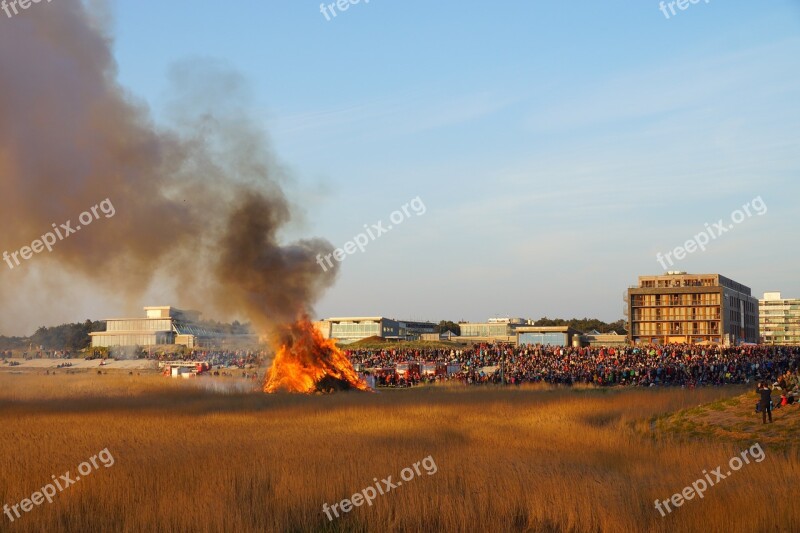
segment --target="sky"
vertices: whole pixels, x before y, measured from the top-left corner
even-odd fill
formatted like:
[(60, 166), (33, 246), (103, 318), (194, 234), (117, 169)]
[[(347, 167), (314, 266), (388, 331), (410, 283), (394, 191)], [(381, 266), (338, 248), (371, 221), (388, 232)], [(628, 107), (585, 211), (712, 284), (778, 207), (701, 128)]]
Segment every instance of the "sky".
[[(249, 85), (252, 117), (267, 131), (275, 158), (292, 179), (286, 187), (299, 216), (284, 238), (320, 236), (339, 248), (375, 224), (393, 227), (343, 259), (337, 282), (314, 307), (318, 317), (379, 315), (402, 319), (483, 321), (489, 317), (596, 317), (610, 322), (623, 317), (623, 292), (640, 277), (669, 270), (722, 274), (751, 287), (756, 297), (770, 290), (800, 298), (797, 239), (800, 155), (800, 0), (769, 1), (703, 0), (666, 16), (657, 1), (439, 2), (372, 0), (323, 14), (319, 1), (287, 0), (212, 2), (113, 0), (105, 14), (113, 36), (119, 83), (160, 122), (169, 120), (171, 71), (182, 62), (216, 62), (237, 70)], [(728, 231), (671, 265), (657, 259), (721, 220)], [(120, 315), (119, 310), (100, 301), (77, 308), (94, 319)], [(403, 221), (393, 225), (389, 216), (399, 209)]]

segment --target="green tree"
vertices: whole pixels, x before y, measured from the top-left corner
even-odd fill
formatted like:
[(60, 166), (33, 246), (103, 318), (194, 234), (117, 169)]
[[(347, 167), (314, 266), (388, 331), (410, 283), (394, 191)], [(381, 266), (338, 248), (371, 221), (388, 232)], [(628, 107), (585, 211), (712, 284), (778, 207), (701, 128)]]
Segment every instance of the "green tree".
[(439, 333), (443, 333), (447, 331), (451, 331), (457, 335), (461, 336), (461, 330), (459, 324), (451, 321), (442, 320), (435, 328), (435, 332)]
[(562, 319), (549, 319), (547, 316), (535, 321), (534, 325), (543, 327), (548, 326), (567, 326), (584, 333), (595, 330), (601, 333), (607, 333), (616, 332), (620, 334), (626, 334), (625, 321), (621, 319), (610, 324), (595, 318), (581, 318), (583, 319), (573, 318), (568, 320)]

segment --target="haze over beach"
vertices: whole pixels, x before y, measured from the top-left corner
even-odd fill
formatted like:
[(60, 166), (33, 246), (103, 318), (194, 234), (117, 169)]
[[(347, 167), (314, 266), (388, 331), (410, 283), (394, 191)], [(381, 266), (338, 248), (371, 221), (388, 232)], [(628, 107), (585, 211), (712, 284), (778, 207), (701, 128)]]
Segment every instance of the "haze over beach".
[(360, 0), (195, 4), (148, 0), (0, 0), (0, 518), (0, 532), (510, 532), (631, 533), (795, 531), (800, 515), (791, 491), (800, 465), (800, 284), (797, 247), (800, 158), (800, 2), (693, 1), (484, 3)]

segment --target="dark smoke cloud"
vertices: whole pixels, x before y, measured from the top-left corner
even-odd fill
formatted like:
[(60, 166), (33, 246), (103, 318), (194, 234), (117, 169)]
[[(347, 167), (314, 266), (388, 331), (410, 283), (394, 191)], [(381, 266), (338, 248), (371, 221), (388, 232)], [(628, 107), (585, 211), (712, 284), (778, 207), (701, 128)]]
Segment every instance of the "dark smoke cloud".
[[(31, 287), (30, 278), (61, 281), (47, 285), (46, 301), (57, 308), (69, 310), (69, 287), (88, 285), (125, 302), (137, 302), (152, 287), (174, 286), (179, 300), (167, 303), (195, 307), (222, 318), (243, 317), (266, 329), (310, 312), (311, 305), (334, 280), (335, 270), (324, 272), (315, 264), (315, 256), (333, 251), (330, 243), (317, 239), (281, 245), (280, 232), (292, 219), (292, 209), (280, 186), (285, 178), (267, 149), (266, 136), (248, 119), (243, 79), (217, 63), (197, 60), (180, 64), (170, 73), (176, 89), (170, 128), (156, 126), (145, 106), (133, 100), (117, 82), (110, 38), (79, 0), (37, 4), (11, 19), (0, 19), (0, 212), (3, 222), (0, 250), (16, 251), (51, 229), (51, 223), (64, 223), (108, 197), (117, 211), (113, 218), (103, 218), (12, 270), (0, 262), (0, 301), (7, 310), (9, 302), (21, 300), (20, 287)], [(0, 333), (28, 333), (8, 329), (42, 325), (38, 316), (0, 315)]]
[(285, 199), (276, 193), (270, 197), (249, 192), (242, 196), (229, 217), (222, 237), (227, 246), (222, 247), (215, 275), (222, 282), (219, 286), (228, 292), (219, 296), (218, 301), (225, 302), (227, 297), (238, 306), (243, 306), (249, 315), (257, 320), (261, 330), (272, 333), (270, 326), (294, 321), (308, 313), (308, 303), (314, 301), (328, 283), (330, 278), (322, 276), (315, 256), (331, 245), (320, 239), (304, 240), (285, 246), (279, 246), (275, 231), (288, 221), (289, 214)]

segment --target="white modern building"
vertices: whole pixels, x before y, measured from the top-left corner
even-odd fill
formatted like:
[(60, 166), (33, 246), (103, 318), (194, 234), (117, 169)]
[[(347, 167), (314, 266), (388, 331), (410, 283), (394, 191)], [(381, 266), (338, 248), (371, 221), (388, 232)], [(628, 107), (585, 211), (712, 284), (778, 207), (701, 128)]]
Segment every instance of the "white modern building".
[(436, 324), (429, 322), (390, 319), (385, 317), (333, 317), (316, 322), (315, 325), (325, 338), (331, 338), (341, 342), (352, 342), (370, 337), (378, 337), (396, 340), (416, 340), (423, 334), (435, 332)]
[(493, 339), (511, 342), (516, 340), (516, 329), (523, 326), (528, 326), (533, 324), (532, 320), (521, 318), (490, 318), (485, 322), (460, 322), (459, 324), (461, 337), (481, 339)]
[(144, 318), (120, 318), (106, 319), (106, 331), (90, 333), (93, 347), (150, 346), (168, 344), (174, 344), (183, 345), (191, 348), (204, 345), (216, 338), (223, 337), (222, 333), (198, 324), (200, 312), (188, 310), (181, 310), (170, 306), (144, 307), (146, 315)]
[(769, 345), (800, 345), (800, 299), (783, 299), (780, 292), (766, 292), (763, 299), (759, 299), (759, 329), (762, 342)]

